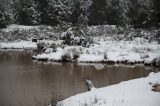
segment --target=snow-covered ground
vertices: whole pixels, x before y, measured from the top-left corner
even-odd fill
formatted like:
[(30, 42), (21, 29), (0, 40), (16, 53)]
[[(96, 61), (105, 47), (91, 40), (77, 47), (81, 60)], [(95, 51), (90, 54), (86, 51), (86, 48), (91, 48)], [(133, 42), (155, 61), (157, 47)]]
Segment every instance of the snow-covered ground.
[[(96, 88), (91, 90), (91, 91), (73, 96), (62, 101), (58, 102), (56, 106), (160, 106), (160, 92), (156, 92), (152, 91), (152, 85), (156, 84), (160, 84), (160, 73), (149, 73), (151, 74), (147, 77), (133, 80), (122, 82), (118, 84), (102, 88)], [(159, 89), (160, 91), (160, 88)]]
[(0, 43), (0, 49), (36, 49), (37, 47), (37, 43), (36, 43), (29, 41), (22, 41), (18, 42), (14, 42), (10, 43), (12, 42), (8, 43)]
[(41, 26), (27, 26), (21, 25), (13, 24), (8, 26), (7, 27), (7, 28), (2, 29), (2, 31), (9, 32), (19, 29), (17, 30), (23, 30), (36, 29), (40, 27)]
[[(58, 47), (56, 51), (56, 52), (47, 53), (43, 53), (35, 56), (33, 56), (33, 58), (38, 59), (43, 59), (55, 61), (63, 61), (64, 58), (62, 57), (68, 57), (66, 58), (70, 61), (87, 62), (114, 62), (119, 62), (134, 63), (139, 62), (143, 63), (143, 62), (148, 64), (149, 63), (153, 63), (155, 59), (159, 58), (160, 56), (160, 44), (156, 43), (158, 42), (153, 42), (147, 43), (149, 42), (142, 38), (135, 38), (134, 40), (130, 41), (119, 40), (115, 40), (110, 37), (97, 37), (93, 39), (95, 43), (91, 44), (89, 48), (84, 47), (80, 46), (66, 46), (63, 48)], [(78, 58), (76, 59), (73, 57), (77, 56)]]
[[(50, 45), (44, 48), (46, 49), (44, 53), (33, 56), (33, 58), (39, 60), (61, 61), (68, 60), (66, 61), (87, 62), (114, 62), (137, 63), (145, 63), (147, 64), (154, 63), (157, 58), (160, 60), (160, 44), (158, 44), (154, 38), (156, 38), (156, 34), (159, 30), (152, 30), (154, 31), (139, 29), (129, 29), (119, 28), (115, 26), (106, 25), (102, 26), (88, 26), (86, 31), (86, 36), (83, 36), (84, 40), (86, 40), (89, 42), (85, 45), (88, 47), (76, 46), (68, 46), (63, 43), (63, 40), (68, 42), (65, 37), (65, 39), (60, 38), (64, 35), (74, 36), (74, 41), (75, 40), (80, 42), (80, 36), (75, 35), (80, 33), (72, 33), (75, 32), (74, 28), (69, 28), (66, 32), (57, 30), (58, 29), (50, 26), (29, 26), (15, 25), (11, 25), (6, 28), (1, 30), (1, 34), (0, 38), (2, 42), (0, 42), (0, 48), (4, 49), (28, 49), (37, 48), (37, 47), (36, 43), (29, 42), (33, 38), (35, 37), (40, 40), (43, 40), (43, 43)], [(69, 39), (70, 43), (73, 39)], [(84, 32), (83, 29), (81, 32), (85, 33)], [(93, 41), (93, 42), (88, 41), (90, 40)], [(17, 42), (17, 41), (21, 41), (22, 42)], [(5, 42), (9, 42), (10, 43), (5, 43)], [(89, 39), (87, 38), (89, 35)]]

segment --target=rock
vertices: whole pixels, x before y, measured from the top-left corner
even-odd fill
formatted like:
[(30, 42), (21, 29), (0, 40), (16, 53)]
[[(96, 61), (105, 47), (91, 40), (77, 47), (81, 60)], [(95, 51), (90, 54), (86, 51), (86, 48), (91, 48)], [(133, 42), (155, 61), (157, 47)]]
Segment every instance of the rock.
[(75, 61), (78, 57), (79, 59), (79, 54), (77, 54), (71, 51), (66, 52), (62, 57), (62, 60), (65, 61)]
[(87, 86), (89, 92), (90, 91), (94, 88), (93, 82), (91, 80), (85, 79), (85, 82)]
[(70, 54), (69, 53), (65, 53), (62, 57), (62, 60), (63, 62), (72, 61), (72, 58)]
[(160, 92), (160, 84), (156, 83), (157, 84), (153, 84), (152, 87), (152, 91), (156, 92)]

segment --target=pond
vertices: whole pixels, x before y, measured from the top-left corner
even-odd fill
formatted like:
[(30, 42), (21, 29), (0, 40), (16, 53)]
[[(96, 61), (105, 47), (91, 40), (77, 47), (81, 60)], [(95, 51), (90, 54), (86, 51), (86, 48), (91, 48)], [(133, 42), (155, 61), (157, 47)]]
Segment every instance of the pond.
[(61, 100), (68, 97), (87, 91), (87, 88), (84, 82), (84, 79), (89, 79), (93, 81), (95, 87), (97, 88), (119, 83), (119, 82), (128, 80), (147, 76), (150, 72), (154, 71), (160, 71), (154, 67), (148, 67), (141, 65), (112, 65), (93, 63), (65, 63), (37, 62), (32, 60), (32, 56), (33, 52), (29, 51), (21, 50), (23, 51), (15, 50), (1, 50), (0, 53), (0, 106), (46, 106), (53, 100)]

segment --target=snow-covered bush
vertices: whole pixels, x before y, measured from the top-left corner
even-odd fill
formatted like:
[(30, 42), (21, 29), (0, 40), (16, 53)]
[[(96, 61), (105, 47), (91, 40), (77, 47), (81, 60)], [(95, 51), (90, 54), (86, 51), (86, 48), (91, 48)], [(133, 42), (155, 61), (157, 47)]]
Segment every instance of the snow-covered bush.
[(44, 25), (38, 26), (31, 26), (15, 25), (11, 25), (6, 28), (2, 29), (2, 31), (0, 33), (2, 33), (3, 38), (2, 41), (9, 40), (9, 41), (24, 40), (32, 40), (32, 38), (36, 38), (38, 40), (59, 40), (60, 38), (61, 33), (62, 35), (63, 30), (61, 30), (61, 27), (48, 26)]
[(74, 61), (78, 59), (80, 54), (81, 54), (82, 50), (81, 49), (83, 48), (79, 47), (76, 47), (72, 46), (74, 47), (70, 47), (66, 48), (68, 47), (64, 48), (64, 53), (62, 57), (62, 61)]
[(1, 41), (5, 41), (28, 40), (32, 40), (32, 38), (36, 38), (38, 40), (54, 40), (52, 41), (61, 40), (59, 39), (64, 40), (64, 44), (71, 45), (75, 45), (87, 47), (91, 44), (93, 43), (93, 38), (101, 36), (102, 37), (107, 37), (105, 36), (111, 37), (116, 40), (129, 40), (131, 41), (138, 37), (142, 37), (147, 40), (145, 41), (151, 42), (156, 41), (160, 42), (159, 39), (160, 38), (159, 33), (160, 32), (159, 29), (154, 28), (148, 29), (138, 29), (130, 28), (118, 27), (114, 25), (101, 25), (97, 26), (79, 27), (71, 27), (70, 25), (64, 26), (62, 28), (62, 25), (58, 26), (48, 26), (44, 25), (38, 26), (29, 26), (15, 25), (11, 25), (6, 28), (1, 30)]
[(38, 43), (37, 44), (38, 53), (39, 52), (42, 53), (40, 52), (45, 52), (45, 51), (48, 47), (48, 45), (44, 42), (40, 42)]
[(61, 35), (61, 39), (64, 40), (64, 44), (76, 46), (77, 44), (77, 46), (81, 46), (85, 47), (90, 46), (88, 45), (92, 43), (92, 39), (89, 34), (87, 34), (86, 30), (84, 33), (84, 29), (80, 29), (79, 27), (73, 27), (71, 28), (70, 28), (65, 32)]

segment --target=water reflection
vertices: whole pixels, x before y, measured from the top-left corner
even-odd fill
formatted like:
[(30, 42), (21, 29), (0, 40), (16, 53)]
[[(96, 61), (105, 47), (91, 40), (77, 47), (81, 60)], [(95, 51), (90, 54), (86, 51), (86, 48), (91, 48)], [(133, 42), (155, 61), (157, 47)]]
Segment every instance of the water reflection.
[(73, 63), (51, 63), (33, 62), (31, 57), (32, 55), (32, 51), (1, 51), (0, 54), (0, 106), (44, 106), (50, 103), (51, 98), (53, 97), (59, 100), (79, 93), (87, 91), (86, 84), (85, 86), (84, 80), (85, 78), (90, 79), (94, 82), (95, 87), (102, 87), (113, 84), (119, 83), (119, 82), (131, 79), (147, 76), (149, 72), (156, 70), (154, 67), (145, 67), (142, 65), (129, 66), (121, 65), (116, 65), (112, 66), (104, 64), (95, 64)]

